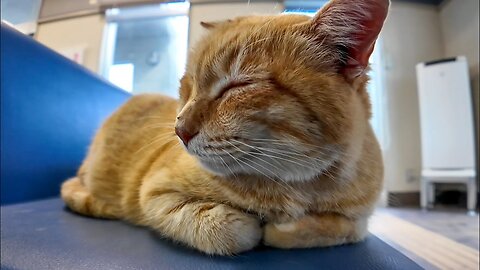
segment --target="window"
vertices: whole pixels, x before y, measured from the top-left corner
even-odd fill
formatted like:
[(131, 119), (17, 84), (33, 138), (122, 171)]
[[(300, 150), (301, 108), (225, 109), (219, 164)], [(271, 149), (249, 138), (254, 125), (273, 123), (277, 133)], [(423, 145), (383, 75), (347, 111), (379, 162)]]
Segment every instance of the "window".
[(298, 0), (285, 0), (284, 4), (285, 6), (286, 13), (298, 13), (307, 15), (312, 16), (324, 5), (329, 1), (327, 0), (304, 0), (306, 1)]
[(39, 16), (39, 12), (41, 4), (41, 0), (1, 0), (1, 19), (13, 25), (17, 29), (22, 32), (26, 34), (34, 34), (36, 30), (37, 22)]
[(103, 63), (101, 69), (103, 76), (118, 86), (135, 94), (151, 92), (160, 93), (174, 97), (178, 96), (179, 81), (184, 72), (187, 54), (188, 28), (188, 17), (189, 3), (165, 3), (161, 4), (108, 10), (106, 14), (107, 24), (107, 29), (104, 40)]
[(385, 133), (386, 131), (384, 119), (385, 117), (385, 92), (383, 88), (383, 79), (382, 56), (382, 41), (380, 37), (376, 43), (375, 48), (369, 60), (371, 69), (368, 75), (370, 76), (370, 80), (367, 86), (368, 94), (369, 92), (372, 108), (372, 117), (370, 120), (373, 130), (377, 138), (382, 149), (384, 149), (387, 143), (386, 138), (387, 138)]

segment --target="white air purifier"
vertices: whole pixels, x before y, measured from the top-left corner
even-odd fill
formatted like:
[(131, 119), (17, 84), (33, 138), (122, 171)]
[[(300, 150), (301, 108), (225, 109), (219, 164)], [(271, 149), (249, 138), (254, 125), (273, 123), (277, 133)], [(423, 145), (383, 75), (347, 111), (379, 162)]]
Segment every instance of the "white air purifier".
[(417, 75), (421, 129), (422, 170), (421, 199), (421, 206), (425, 209), (434, 203), (434, 193), (435, 183), (463, 183), (467, 185), (467, 209), (474, 213), (477, 197), (475, 155), (474, 126), (471, 89), (467, 62), (465, 56), (416, 64)]

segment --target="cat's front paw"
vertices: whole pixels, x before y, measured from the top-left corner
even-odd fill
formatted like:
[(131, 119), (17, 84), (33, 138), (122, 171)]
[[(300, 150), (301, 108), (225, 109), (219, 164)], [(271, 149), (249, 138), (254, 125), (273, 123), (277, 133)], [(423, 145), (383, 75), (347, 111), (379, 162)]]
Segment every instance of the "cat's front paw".
[(303, 217), (298, 220), (284, 223), (267, 223), (264, 228), (264, 241), (265, 245), (281, 248), (299, 248), (322, 247), (332, 246), (361, 241), (365, 238), (367, 231), (367, 219), (362, 219), (354, 220), (338, 214), (322, 213), (323, 214), (311, 215)]
[(207, 231), (203, 238), (203, 241), (200, 239), (198, 248), (209, 254), (230, 255), (247, 251), (257, 246), (262, 237), (262, 231), (259, 220), (253, 216), (242, 212), (225, 205), (219, 205), (208, 211), (208, 219), (209, 225), (204, 227)]
[(297, 224), (294, 222), (290, 222), (288, 223), (267, 223), (264, 228), (263, 241), (265, 245), (280, 248), (293, 248), (298, 245), (297, 241), (299, 240), (297, 234)]

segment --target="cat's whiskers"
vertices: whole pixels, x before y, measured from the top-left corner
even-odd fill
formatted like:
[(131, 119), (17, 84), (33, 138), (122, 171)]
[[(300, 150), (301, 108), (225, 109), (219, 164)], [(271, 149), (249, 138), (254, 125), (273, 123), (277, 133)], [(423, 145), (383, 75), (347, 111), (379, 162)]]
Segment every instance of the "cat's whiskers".
[[(318, 159), (314, 159), (310, 157), (306, 156), (309, 158), (319, 162), (323, 165), (322, 166), (321, 168), (318, 168), (318, 164), (314, 162), (309, 162), (305, 160), (302, 160), (302, 162), (305, 162), (311, 166), (305, 166), (304, 164), (303, 167), (311, 168), (311, 167), (315, 168), (316, 167), (320, 170), (322, 174), (325, 174), (325, 176), (334, 181), (335, 181), (335, 177), (332, 175), (331, 174), (329, 169), (333, 168), (338, 169), (339, 169), (337, 166), (332, 163), (329, 164), (329, 163), (323, 160)], [(283, 160), (300, 165), (302, 165), (287, 159), (283, 158), (281, 158)], [(272, 158), (278, 158), (280, 159), (280, 157), (273, 157), (272, 155)], [(274, 152), (272, 151), (274, 150), (266, 150)]]
[[(279, 153), (275, 152), (279, 149), (272, 149), (261, 147), (256, 147), (258, 149), (262, 149), (278, 155), (282, 155), (289, 158), (294, 158), (287, 154), (296, 154), (305, 157), (313, 162), (310, 162), (305, 160), (301, 160), (302, 163), (303, 161), (311, 166), (318, 168), (318, 162), (323, 166), (320, 169), (322, 174), (334, 181), (338, 180), (331, 174), (331, 169), (337, 169), (340, 174), (343, 170), (343, 168), (338, 167), (334, 162), (325, 160), (320, 158), (316, 158), (303, 154), (297, 154), (297, 153), (284, 150), (280, 150), (284, 153)], [(294, 163), (294, 162), (288, 159), (282, 158), (275, 156), (271, 156), (271, 158), (278, 158), (289, 162)], [(255, 146), (249, 145), (237, 140), (233, 140), (251, 147), (255, 147)], [(338, 151), (333, 154), (342, 154), (343, 152)], [(300, 160), (298, 158), (295, 160)], [(297, 163), (299, 165), (303, 165), (298, 163)], [(302, 166), (306, 167), (305, 165)]]
[[(283, 146), (288, 146), (292, 147), (296, 144), (304, 145), (312, 148), (314, 148), (309, 150), (311, 150), (324, 155), (337, 155), (342, 157), (353, 158), (359, 158), (359, 156), (350, 154), (346, 151), (339, 150), (332, 147), (327, 147), (315, 145), (310, 144), (301, 142), (288, 142), (280, 140), (274, 139), (245, 139), (253, 142), (257, 141), (262, 142), (269, 142), (276, 145)], [(365, 160), (370, 162), (374, 162), (378, 161), (376, 159), (372, 159), (368, 157), (361, 157), (362, 160)]]
[(237, 158), (236, 158), (227, 151), (223, 149), (221, 149), (222, 151), (232, 158), (232, 160), (233, 160), (238, 164), (240, 168), (244, 168), (244, 165), (243, 167), (241, 163), (240, 165), (240, 163)]
[[(244, 151), (233, 144), (231, 142), (227, 141), (226, 142), (235, 148), (242, 153), (249, 156), (259, 159), (264, 162), (266, 162), (265, 161), (255, 156), (250, 153)], [(254, 161), (250, 160), (249, 161), (251, 162), (258, 165), (262, 168), (273, 174), (274, 176), (279, 178), (280, 179), (282, 178), (279, 176), (274, 172), (268, 168)], [(276, 167), (274, 168), (278, 169), (280, 168)], [(238, 158), (241, 159), (242, 157)]]
[(298, 141), (299, 142), (294, 142), (276, 139), (266, 139), (259, 138), (255, 139), (249, 139), (247, 140), (254, 141), (266, 142), (277, 143), (282, 143), (283, 145), (294, 146), (298, 144), (312, 147), (321, 149), (330, 150), (330, 148), (323, 146), (316, 145), (302, 142)]
[(296, 152), (299, 154), (306, 154), (294, 148), (299, 146), (308, 147), (310, 151), (312, 151), (318, 153), (326, 154), (325, 151), (333, 151), (335, 150), (330, 147), (326, 147), (308, 144), (300, 142), (291, 142), (279, 140), (258, 139), (248, 139), (248, 140), (253, 142), (254, 143), (269, 143), (274, 145), (283, 146), (289, 147), (291, 150)]
[[(303, 154), (299, 154), (292, 152), (284, 151), (276, 149), (260, 148), (265, 150), (285, 157), (292, 158), (299, 161), (307, 163), (310, 165), (319, 167), (319, 165), (323, 167), (328, 167), (329, 163), (329, 162), (321, 158), (310, 157), (310, 156)], [(306, 158), (308, 160), (299, 159), (301, 158), (292, 157), (292, 155), (294, 156), (295, 155)], [(280, 151), (282, 152), (277, 152)]]
[[(265, 154), (261, 149), (258, 149), (258, 148), (242, 142), (234, 139), (231, 140), (233, 141), (246, 146), (260, 152), (260, 153)], [(280, 166), (282, 166), (282, 164), (275, 159), (272, 159)], [(252, 154), (254, 154), (253, 152)]]
[[(281, 177), (276, 174), (273, 174), (278, 178), (276, 179), (268, 178), (270, 179), (276, 183), (278, 185), (284, 188), (288, 193), (289, 194), (293, 194), (298, 198), (300, 198), (305, 197), (299, 191), (292, 186), (288, 184), (288, 182), (283, 180)], [(252, 160), (248, 159), (247, 159), (248, 161), (253, 162)], [(259, 165), (261, 164), (255, 163), (253, 163)], [(256, 157), (254, 157), (258, 159), (260, 158)], [(264, 168), (263, 165), (262, 168)], [(244, 158), (246, 157), (241, 157)], [(262, 174), (265, 175), (267, 174)], [(259, 171), (258, 169), (257, 171)]]
[[(287, 185), (279, 178), (278, 180), (271, 177), (265, 173), (261, 171), (257, 168), (252, 165), (251, 165), (246, 162), (241, 160), (242, 157), (238, 159), (234, 157), (227, 151), (222, 149), (222, 151), (224, 151), (226, 153), (242, 167), (244, 167), (239, 163), (241, 162), (249, 167), (253, 169), (262, 175), (271, 180), (282, 187), (287, 191), (289, 191), (297, 195), (297, 196), (301, 196), (301, 194), (296, 190), (292, 187)], [(253, 161), (246, 159), (251, 162)], [(256, 163), (255, 163), (253, 164), (258, 164)]]
[(243, 167), (240, 163), (240, 162), (245, 165), (253, 169), (262, 175), (266, 177), (271, 180), (276, 182), (277, 181), (273, 178), (269, 176), (263, 172), (254, 167), (246, 162), (241, 160), (242, 157), (238, 158), (236, 158), (227, 151), (223, 149), (221, 150), (226, 153), (228, 155), (235, 161), (241, 166), (239, 167)]
[[(291, 186), (290, 186), (277, 174), (273, 172), (264, 166), (263, 166), (260, 164), (251, 160), (252, 159), (246, 159), (251, 162), (252, 162), (257, 165), (264, 169), (265, 169), (272, 173), (277, 179), (268, 178), (276, 182), (279, 185), (286, 189), (286, 190), (291, 192), (298, 196), (302, 196), (300, 193)], [(265, 162), (264, 160), (258, 157), (253, 155), (253, 153), (251, 154), (249, 154), (238, 148), (228, 141), (225, 141), (230, 144), (236, 148), (244, 153), (262, 161)], [(277, 169), (281, 169), (275, 166), (273, 166)], [(245, 156), (240, 158), (246, 158)]]
[(233, 139), (235, 141), (257, 150), (262, 150), (274, 153), (279, 155), (289, 157), (287, 158), (292, 158), (291, 155), (298, 156), (293, 158), (299, 161), (304, 162), (305, 160), (296, 157), (304, 157), (308, 159), (316, 159), (313, 157), (311, 157), (298, 151), (291, 151), (265, 147), (257, 146), (253, 145), (243, 142)]
[(310, 159), (317, 159), (314, 157), (308, 156), (308, 155), (301, 152), (297, 150), (290, 150), (292, 151), (282, 149), (272, 148), (257, 146), (255, 146), (256, 148), (270, 152), (273, 152), (283, 156), (291, 157), (291, 155), (299, 157), (302, 157)]
[[(289, 155), (294, 155), (299, 157), (303, 157), (307, 159), (313, 161), (308, 163), (311, 165), (316, 165), (317, 163), (318, 162), (327, 165), (328, 163), (327, 161), (321, 158), (313, 157), (309, 156), (304, 153), (303, 153), (298, 150), (291, 149), (290, 151), (285, 149), (281, 150), (280, 149), (272, 148), (261, 147), (255, 146), (259, 149), (260, 149), (290, 158), (293, 158)], [(324, 155), (327, 154), (322, 151), (314, 151), (318, 154)], [(286, 146), (293, 146), (293, 144), (281, 144), (279, 145)], [(307, 161), (297, 158), (294, 159), (304, 162), (306, 162)], [(255, 139), (254, 139), (247, 139), (253, 141), (254, 144)], [(237, 141), (241, 143), (243, 142)]]
[[(310, 166), (316, 167), (318, 165), (316, 164), (308, 161), (295, 158), (293, 158), (300, 162), (304, 162), (307, 164), (302, 164), (285, 158), (273, 155), (267, 154), (262, 151), (257, 147), (238, 141), (236, 141), (243, 144), (246, 146), (261, 152), (262, 153), (251, 153), (254, 154), (258, 154), (264, 156), (269, 157), (273, 160), (281, 160), (296, 164), (297, 165), (308, 168), (310, 168)], [(266, 150), (274, 153), (276, 153), (272, 150)], [(293, 157), (287, 156), (290, 158), (292, 158)], [(279, 164), (280, 166), (282, 165), (280, 164)]]
[(220, 158), (221, 161), (225, 167), (226, 168), (229, 170), (234, 178), (237, 178), (237, 176), (230, 167), (221, 156), (222, 155), (217, 155), (219, 154), (215, 155), (219, 158)]

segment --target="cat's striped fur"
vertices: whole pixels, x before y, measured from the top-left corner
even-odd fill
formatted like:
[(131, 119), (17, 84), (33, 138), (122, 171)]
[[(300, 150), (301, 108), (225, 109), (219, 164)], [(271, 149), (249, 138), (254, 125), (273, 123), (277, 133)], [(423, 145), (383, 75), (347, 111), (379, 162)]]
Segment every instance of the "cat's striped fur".
[[(71, 209), (82, 214), (96, 217), (121, 219), (152, 228), (165, 236), (210, 254), (234, 254), (254, 248), (262, 239), (268, 245), (283, 248), (295, 248), (338, 245), (363, 240), (367, 231), (367, 222), (382, 187), (383, 168), (379, 147), (369, 124), (370, 104), (366, 90), (368, 58), (387, 13), (387, 0), (333, 0), (312, 19), (297, 15), (263, 16), (244, 17), (217, 23), (203, 23), (210, 31), (190, 55), (186, 72), (181, 82), (180, 101), (157, 95), (142, 95), (134, 97), (109, 118), (99, 131), (77, 176), (66, 181), (62, 187), (62, 197)], [(174, 127), (189, 134), (188, 146), (184, 147), (175, 135)]]

